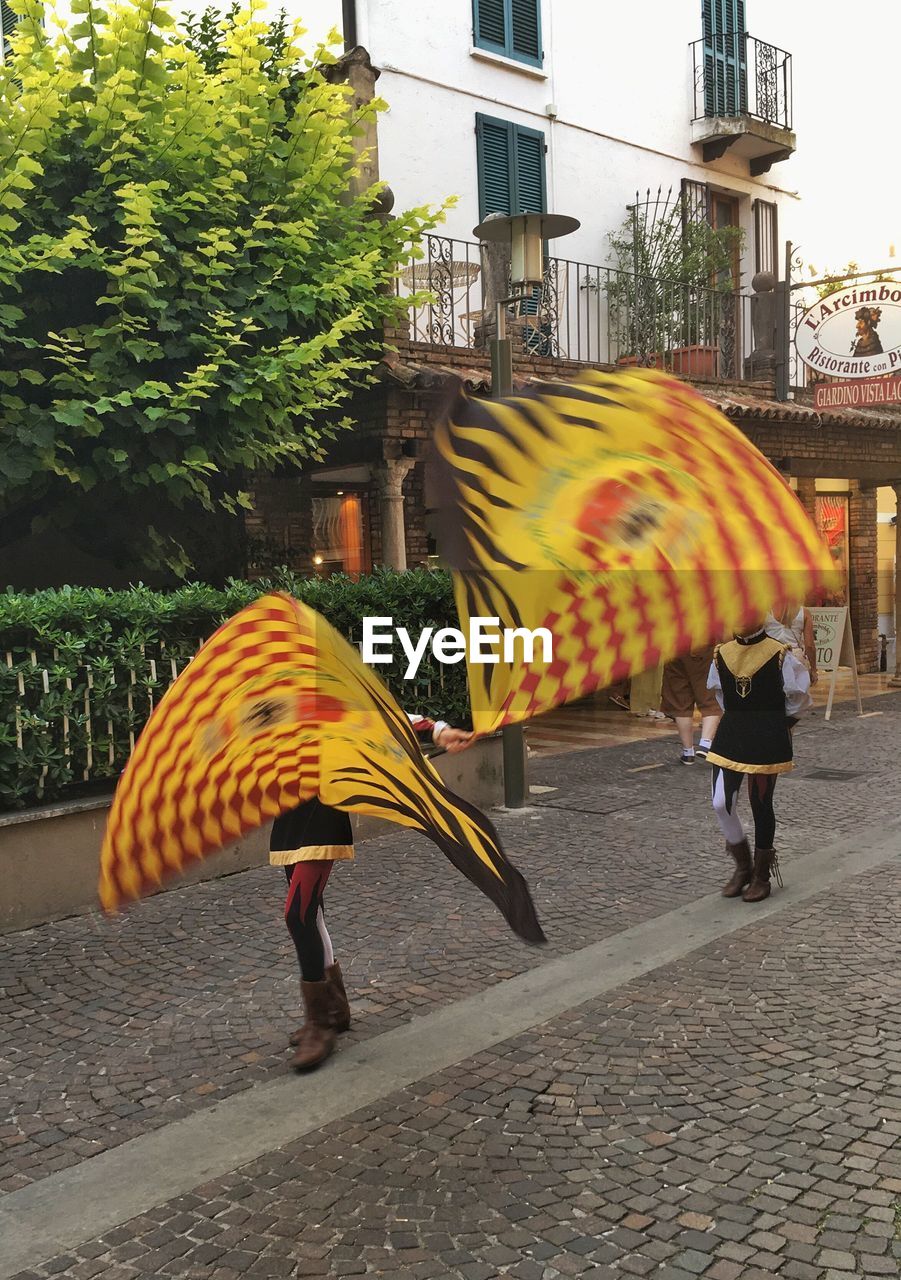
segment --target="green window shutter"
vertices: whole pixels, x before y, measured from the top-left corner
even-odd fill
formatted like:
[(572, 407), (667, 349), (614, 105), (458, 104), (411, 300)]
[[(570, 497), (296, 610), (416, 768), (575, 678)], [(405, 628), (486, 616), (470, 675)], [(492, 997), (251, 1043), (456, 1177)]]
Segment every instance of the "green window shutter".
[(702, 11), (702, 26), (705, 62), (705, 112), (707, 116), (718, 115), (733, 117), (747, 110), (747, 69), (744, 31), (745, 11), (744, 0), (704, 0)]
[(515, 154), (513, 208), (514, 213), (535, 212), (544, 212), (546, 207), (545, 172), (545, 147), (544, 136), (541, 132), (514, 126)]
[(476, 118), (478, 182), (480, 219), (491, 213), (514, 214), (524, 212), (544, 212), (546, 208), (545, 143), (544, 133), (480, 114)]
[(477, 114), (476, 121), (478, 177), (480, 219), (491, 213), (511, 214), (513, 210), (513, 154), (512, 137), (513, 127), (510, 123)]
[(474, 42), (477, 47), (483, 47), (516, 60), (540, 66), (542, 62), (540, 19), (540, 0), (473, 0)]
[(513, 57), (540, 65), (542, 60), (540, 24), (540, 0), (510, 0), (510, 11), (511, 53)]
[(507, 51), (507, 26), (505, 18), (505, 0), (474, 0), (474, 41), (477, 46), (490, 48), (503, 53)]

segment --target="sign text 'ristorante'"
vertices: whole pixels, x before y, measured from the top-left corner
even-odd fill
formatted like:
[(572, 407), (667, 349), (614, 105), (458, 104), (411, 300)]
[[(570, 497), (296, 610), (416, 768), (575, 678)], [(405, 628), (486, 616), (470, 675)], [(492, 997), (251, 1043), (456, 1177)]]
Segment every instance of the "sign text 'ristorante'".
[(806, 312), (797, 325), (795, 339), (798, 355), (812, 370), (841, 378), (864, 378), (901, 372), (901, 281), (867, 283), (839, 291), (820, 300)]

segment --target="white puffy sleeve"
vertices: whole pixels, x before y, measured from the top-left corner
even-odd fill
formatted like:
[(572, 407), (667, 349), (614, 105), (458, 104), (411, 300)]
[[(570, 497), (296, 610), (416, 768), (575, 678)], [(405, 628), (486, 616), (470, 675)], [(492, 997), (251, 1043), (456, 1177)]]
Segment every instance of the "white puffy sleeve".
[(782, 672), (786, 712), (787, 717), (795, 718), (812, 705), (813, 701), (810, 691), (810, 674), (805, 664), (789, 650), (785, 654), (782, 666)]
[(721, 710), (724, 710), (724, 702), (722, 688), (716, 661), (712, 660), (710, 667), (707, 682), (707, 688), (713, 691)]
[(447, 722), (442, 720), (434, 721), (427, 717), (414, 713), (406, 712), (407, 717), (413, 729), (421, 738), (430, 731), (433, 743), (437, 745), (440, 736), (444, 729), (449, 727)]

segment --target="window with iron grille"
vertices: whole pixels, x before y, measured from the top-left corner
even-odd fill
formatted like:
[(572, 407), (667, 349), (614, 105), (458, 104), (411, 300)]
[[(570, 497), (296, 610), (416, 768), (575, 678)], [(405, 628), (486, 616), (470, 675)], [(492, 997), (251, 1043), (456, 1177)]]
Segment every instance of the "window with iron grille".
[(755, 272), (770, 272), (778, 278), (778, 213), (776, 204), (758, 199), (754, 201)]
[(682, 222), (684, 227), (691, 223), (706, 222), (711, 222), (711, 199), (710, 184), (682, 178), (681, 185)]
[(542, 66), (543, 53), (541, 41), (540, 0), (473, 0), (474, 28), (474, 45), (535, 66)]
[(476, 118), (477, 156), (480, 219), (491, 213), (513, 214), (531, 212), (544, 212), (546, 208), (545, 141), (544, 133), (503, 120), (478, 114)]
[(704, 84), (705, 114), (709, 117), (716, 116), (733, 117), (747, 112), (747, 62), (744, 0), (704, 0), (702, 11), (704, 50)]

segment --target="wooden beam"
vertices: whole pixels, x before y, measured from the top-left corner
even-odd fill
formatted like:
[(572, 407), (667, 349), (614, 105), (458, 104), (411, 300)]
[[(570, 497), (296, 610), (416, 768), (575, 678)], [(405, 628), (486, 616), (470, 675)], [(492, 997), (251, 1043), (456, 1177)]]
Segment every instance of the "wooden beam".
[(866, 481), (879, 486), (885, 486), (901, 483), (901, 459), (895, 462), (847, 461), (833, 461), (829, 459), (790, 458), (779, 458), (780, 469), (795, 477), (834, 477), (844, 479)]

